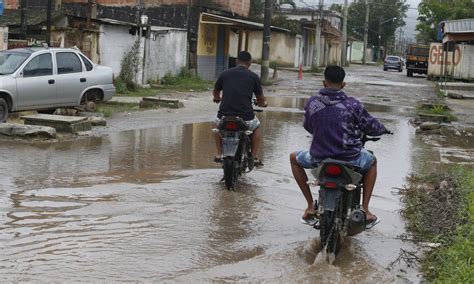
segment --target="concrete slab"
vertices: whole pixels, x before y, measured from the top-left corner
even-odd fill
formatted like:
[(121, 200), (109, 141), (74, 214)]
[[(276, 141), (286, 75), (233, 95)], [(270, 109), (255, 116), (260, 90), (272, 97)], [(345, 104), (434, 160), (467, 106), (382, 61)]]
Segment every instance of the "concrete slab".
[(184, 103), (181, 101), (177, 99), (171, 99), (156, 97), (143, 97), (141, 102), (140, 103), (140, 107), (150, 107), (157, 106), (171, 108), (180, 108), (184, 107)]
[(56, 129), (51, 127), (43, 126), (36, 126), (19, 124), (11, 123), (0, 123), (0, 135), (12, 137), (35, 137), (56, 138)]
[(443, 83), (441, 82), (437, 84), (440, 89), (444, 89), (446, 87), (447, 90), (459, 90), (470, 91), (474, 91), (474, 83), (455, 82), (451, 82)]
[(456, 90), (449, 90), (448, 92), (448, 96), (449, 98), (458, 99), (474, 99), (474, 91)]
[(25, 125), (34, 125), (47, 126), (55, 128), (58, 132), (77, 133), (83, 131), (87, 131), (92, 129), (92, 125), (87, 117), (67, 116), (54, 115), (40, 114), (34, 114), (20, 117), (24, 120)]

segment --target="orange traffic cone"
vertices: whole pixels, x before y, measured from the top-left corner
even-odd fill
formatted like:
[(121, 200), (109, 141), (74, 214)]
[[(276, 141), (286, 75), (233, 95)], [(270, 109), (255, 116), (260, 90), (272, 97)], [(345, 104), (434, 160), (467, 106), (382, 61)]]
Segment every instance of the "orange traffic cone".
[(303, 75), (302, 68), (302, 64), (300, 64), (299, 67), (298, 76), (298, 80), (302, 80)]

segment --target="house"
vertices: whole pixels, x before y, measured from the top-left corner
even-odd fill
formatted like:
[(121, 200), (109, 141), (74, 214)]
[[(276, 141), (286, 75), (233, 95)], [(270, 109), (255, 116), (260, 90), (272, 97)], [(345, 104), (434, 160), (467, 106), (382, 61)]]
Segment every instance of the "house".
[(449, 77), (454, 79), (471, 81), (474, 80), (474, 19), (460, 19), (462, 20), (446, 21), (440, 24), (443, 37), (442, 38), (442, 43), (431, 43), (429, 52), (428, 77)]
[[(198, 74), (204, 78), (210, 80), (215, 79), (221, 72), (230, 67), (235, 66), (235, 61), (238, 53), (243, 50), (249, 51), (253, 55), (253, 60), (257, 62), (261, 61), (263, 32), (263, 24), (241, 19), (232, 18), (205, 12), (202, 12), (199, 23), (197, 58), (197, 66)], [(299, 48), (297, 45), (295, 36), (290, 34), (288, 30), (276, 27), (271, 27), (272, 32), (271, 36), (270, 59), (282, 65), (287, 65), (294, 66), (295, 62), (298, 62)]]

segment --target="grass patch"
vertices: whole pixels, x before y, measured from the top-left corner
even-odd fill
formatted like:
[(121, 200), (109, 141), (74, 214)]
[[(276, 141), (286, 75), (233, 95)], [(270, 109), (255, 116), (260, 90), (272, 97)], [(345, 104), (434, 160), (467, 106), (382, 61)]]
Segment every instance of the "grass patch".
[(163, 84), (159, 85), (159, 89), (173, 90), (182, 91), (206, 91), (211, 89), (212, 85), (212, 81), (205, 80), (200, 77), (192, 72), (186, 69), (182, 69), (180, 73), (175, 76), (169, 73), (164, 76), (162, 80), (161, 80)]
[(417, 113), (419, 114), (434, 115), (445, 116), (449, 122), (456, 121), (457, 121), (457, 117), (452, 113), (452, 110), (442, 103), (437, 103), (429, 105), (424, 105), (420, 107), (418, 107)]
[(137, 104), (128, 103), (112, 102), (107, 102), (103, 103), (99, 103), (97, 106), (97, 112), (102, 113), (104, 117), (108, 118), (112, 116), (113, 114), (120, 113), (137, 111), (144, 110), (144, 108), (139, 108), (141, 107)]
[(421, 267), (424, 274), (428, 281), (455, 283), (467, 283), (474, 278), (474, 202), (474, 166), (455, 166), (443, 173), (437, 173), (422, 177), (414, 176), (409, 177), (407, 187), (401, 191), (405, 206), (401, 213), (408, 220), (408, 230), (413, 234), (415, 239), (424, 242), (433, 242), (441, 245), (432, 249), (425, 254), (422, 260)]

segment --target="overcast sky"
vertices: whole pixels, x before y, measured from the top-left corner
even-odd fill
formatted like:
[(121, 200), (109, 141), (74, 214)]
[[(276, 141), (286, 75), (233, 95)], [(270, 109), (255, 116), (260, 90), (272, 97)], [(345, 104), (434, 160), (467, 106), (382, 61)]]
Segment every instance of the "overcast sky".
[[(415, 28), (417, 21), (418, 13), (417, 9), (418, 5), (422, 0), (407, 0), (407, 3), (411, 6), (407, 13), (407, 17), (405, 19), (406, 25), (403, 29), (406, 37), (414, 38), (416, 33)], [(308, 5), (313, 6), (317, 6), (320, 0), (295, 0), (299, 7), (304, 7)], [(345, 0), (324, 0), (324, 4), (327, 9), (330, 5), (334, 3), (339, 4), (343, 4)], [(349, 0), (349, 3), (353, 2), (355, 0)]]

